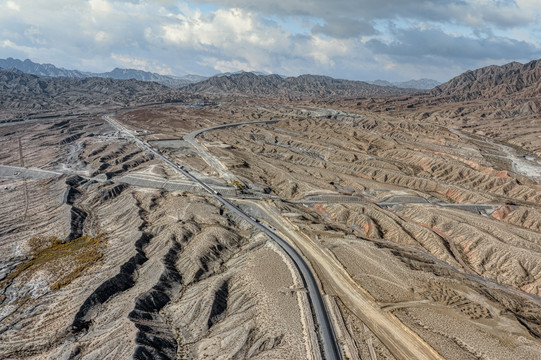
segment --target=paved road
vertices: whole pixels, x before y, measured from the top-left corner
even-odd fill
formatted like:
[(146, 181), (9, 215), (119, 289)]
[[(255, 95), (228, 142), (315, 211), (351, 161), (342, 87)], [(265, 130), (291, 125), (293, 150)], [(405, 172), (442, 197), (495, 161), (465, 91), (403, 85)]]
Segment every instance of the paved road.
[(309, 259), (319, 269), (318, 273), (319, 277), (329, 291), (337, 296), (348, 310), (362, 321), (384, 345), (396, 359), (435, 360), (445, 360), (417, 334), (405, 325), (393, 314), (381, 308), (380, 304), (364, 289), (357, 282), (337, 259), (332, 252), (298, 231), (298, 227), (288, 221), (283, 220), (277, 208), (261, 202), (253, 202), (252, 205), (257, 207), (276, 224), (277, 228), (302, 251), (305, 257)]
[(50, 171), (37, 168), (32, 168), (13, 166), (4, 165), (0, 165), (0, 178), (26, 179), (40, 179), (58, 176), (62, 175), (62, 173), (54, 171)]
[(182, 138), (198, 151), (205, 162), (210, 166), (217, 170), (220, 175), (224, 180), (228, 180), (235, 179), (235, 176), (215, 157), (206, 151), (204, 147), (195, 140), (195, 138), (204, 132), (213, 130), (217, 130), (232, 127), (237, 127), (245, 125), (255, 124), (276, 123), (282, 120), (280, 119), (273, 120), (267, 120), (247, 122), (243, 122), (219, 125), (211, 127), (201, 129), (191, 132)]
[(383, 208), (387, 208), (395, 206), (405, 205), (410, 204), (427, 204), (439, 206), (447, 208), (454, 209), (471, 212), (475, 214), (482, 215), (489, 215), (500, 207), (507, 204), (450, 204), (439, 202), (430, 203), (428, 202), (379, 202), (375, 204)]
[[(115, 128), (128, 136), (139, 146), (150, 152), (170, 165), (187, 177), (197, 183), (218, 200), (228, 209), (235, 214), (266, 234), (278, 244), (290, 257), (298, 269), (308, 291), (308, 295), (311, 301), (319, 327), (325, 359), (332, 360), (342, 358), (328, 313), (322, 296), (314, 276), (303, 258), (297, 253), (293, 247), (271, 229), (243, 211), (212, 188), (198, 179), (190, 173), (182, 166), (176, 164), (125, 129), (123, 126), (108, 116), (103, 117), (108, 122)], [(202, 129), (195, 133), (192, 138), (193, 139), (202, 132), (210, 129)], [(213, 128), (215, 129), (228, 127), (232, 124), (225, 124)], [(238, 127), (249, 123), (239, 123)], [(280, 120), (271, 120), (271, 122), (276, 122)], [(266, 123), (264, 121), (255, 123)]]
[(285, 119), (275, 119), (273, 120), (264, 120), (247, 122), (243, 122), (223, 124), (211, 127), (200, 129), (192, 132), (184, 136), (184, 139), (188, 141), (189, 139), (192, 140), (194, 139), (202, 133), (208, 131), (222, 129), (230, 127), (237, 127), (246, 125), (257, 124), (263, 124), (276, 123)]

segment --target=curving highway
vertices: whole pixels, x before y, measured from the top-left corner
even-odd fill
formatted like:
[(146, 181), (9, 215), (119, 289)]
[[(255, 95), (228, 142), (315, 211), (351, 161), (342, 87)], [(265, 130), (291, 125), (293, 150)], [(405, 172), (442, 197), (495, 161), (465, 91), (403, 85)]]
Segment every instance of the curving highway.
[[(106, 115), (103, 118), (116, 129), (126, 135), (142, 148), (150, 152), (156, 157), (161, 159), (181, 173), (199, 185), (223, 204), (229, 210), (248, 222), (253, 226), (266, 234), (280, 246), (290, 257), (298, 269), (305, 285), (308, 291), (308, 296), (311, 302), (315, 317), (319, 326), (319, 330), (324, 354), (324, 358), (329, 360), (342, 359), (342, 357), (327, 310), (323, 297), (318, 287), (317, 282), (308, 265), (292, 246), (270, 228), (245, 212), (228, 200), (215, 190), (201, 181), (190, 173), (182, 166), (175, 163), (154, 149), (142, 140), (131, 133), (120, 124)], [(199, 130), (189, 134), (184, 138), (197, 148), (205, 152), (195, 140), (195, 137), (204, 131), (242, 125), (257, 123), (268, 123), (277, 122), (281, 120), (269, 120), (265, 121), (249, 122), (233, 124), (226, 124)]]
[(213, 156), (206, 151), (204, 147), (195, 140), (195, 138), (204, 132), (213, 130), (217, 130), (232, 127), (239, 127), (245, 125), (255, 124), (276, 123), (282, 120), (280, 119), (276, 119), (272, 120), (265, 120), (259, 121), (243, 122), (228, 124), (224, 124), (206, 128), (200, 129), (192, 132), (184, 136), (183, 139), (190, 144), (193, 148), (197, 150), (201, 156), (202, 159), (210, 166), (217, 170), (221, 177), (225, 180), (235, 179), (235, 176), (218, 160)]

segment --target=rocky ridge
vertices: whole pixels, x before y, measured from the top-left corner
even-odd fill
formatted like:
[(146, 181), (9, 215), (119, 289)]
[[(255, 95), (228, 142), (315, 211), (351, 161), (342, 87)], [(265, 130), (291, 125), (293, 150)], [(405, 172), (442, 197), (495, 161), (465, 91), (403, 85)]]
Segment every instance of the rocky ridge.
[[(14, 359), (77, 359), (98, 358), (102, 359), (155, 358), (166, 359), (215, 357), (219, 354), (226, 358), (311, 358), (305, 343), (304, 312), (308, 305), (304, 293), (291, 294), (286, 289), (299, 286), (300, 279), (283, 260), (281, 254), (267, 242), (267, 238), (236, 217), (227, 215), (217, 202), (207, 196), (134, 187), (105, 180), (132, 171), (145, 171), (150, 175), (166, 174), (166, 168), (133, 144), (106, 134), (113, 130), (98, 117), (73, 119), (44, 119), (38, 122), (10, 124), (0, 128), (2, 164), (59, 169), (42, 179), (1, 179), (6, 206), (0, 210), (0, 249), (8, 256), (0, 262), (0, 357)], [(60, 171), (75, 174), (66, 177)]]
[(401, 82), (391, 82), (384, 80), (378, 80), (367, 82), (375, 85), (386, 86), (392, 86), (400, 88), (404, 88), (424, 90), (429, 90), (434, 88), (437, 86), (441, 85), (441, 83), (435, 80), (423, 78), (423, 79), (403, 81)]
[(28, 74), (40, 76), (53, 77), (84, 78), (97, 77), (104, 78), (108, 78), (120, 80), (129, 80), (131, 79), (143, 81), (153, 81), (172, 88), (177, 89), (191, 83), (206, 79), (206, 77), (195, 75), (186, 75), (181, 77), (170, 75), (165, 75), (141, 70), (116, 68), (112, 71), (101, 73), (95, 73), (76, 70), (70, 70), (57, 67), (51, 64), (44, 64), (36, 63), (28, 59), (23, 61), (11, 58), (0, 59), (0, 68), (9, 69), (16, 69)]
[[(535, 173), (539, 157), (541, 156), (541, 139), (539, 135), (538, 125), (541, 118), (541, 60), (535, 60), (525, 64), (514, 62), (501, 66), (492, 65), (472, 71), (468, 71), (458, 76), (428, 92), (404, 96), (347, 101), (337, 101), (333, 104), (342, 108), (369, 110), (375, 113), (383, 113), (419, 122), (437, 124), (450, 128), (461, 129), (473, 135), (492, 139), (502, 145), (511, 145), (516, 149), (512, 151), (516, 166), (529, 168), (531, 173)], [(519, 156), (528, 157), (526, 161)]]
[(433, 89), (430, 95), (447, 98), (456, 101), (467, 101), (481, 98), (486, 99), (503, 98), (510, 97), (533, 98), (538, 97), (541, 92), (541, 60), (535, 60), (525, 64), (514, 62), (501, 66), (496, 65), (485, 67), (472, 71), (468, 71)]
[(0, 69), (0, 108), (5, 109), (0, 115), (0, 121), (11, 118), (26, 117), (39, 113), (41, 117), (49, 111), (64, 111), (73, 112), (77, 110), (81, 111), (100, 108), (104, 106), (115, 107), (124, 107), (135, 102), (142, 103), (149, 103), (178, 101), (181, 94), (157, 83), (132, 80), (118, 80), (103, 78), (89, 78), (41, 77), (24, 73), (15, 69), (8, 70)]
[(63, 68), (59, 68), (51, 64), (43, 64), (35, 63), (28, 59), (23, 61), (16, 59), (10, 58), (5, 59), (0, 59), (0, 68), (9, 69), (16, 69), (20, 71), (25, 73), (39, 76), (60, 77), (81, 78), (86, 77), (85, 73), (77, 70), (68, 70)]
[(278, 97), (293, 100), (316, 98), (343, 97), (361, 97), (397, 95), (415, 92), (410, 89), (403, 89), (369, 84), (365, 82), (335, 79), (327, 76), (305, 75), (284, 78), (278, 75), (259, 75), (247, 72), (225, 76), (213, 77), (201, 82), (189, 85), (184, 89), (189, 92), (228, 95), (235, 95), (263, 97)]
[[(197, 139), (242, 182), (264, 186), (277, 198), (258, 203), (244, 199), (242, 203), (260, 220), (272, 223), (275, 215), (337, 260), (337, 267), (350, 275), (352, 284), (368, 291), (380, 309), (389, 312), (447, 359), (507, 358), (535, 358), (541, 351), (541, 272), (538, 266), (541, 252), (539, 183), (518, 172), (513, 151), (526, 151), (512, 131), (538, 136), (537, 110), (513, 114), (514, 106), (524, 106), (521, 91), (535, 87), (535, 78), (498, 99), (474, 98), (462, 101), (436, 94), (404, 94), (397, 98), (338, 98), (349, 91), (325, 78), (313, 77), (285, 86), (271, 76), (239, 74), (219, 77), (225, 84), (232, 79), (248, 78), (236, 88), (273, 100), (250, 104), (251, 97), (221, 98), (219, 103), (141, 107), (114, 116), (130, 129), (150, 130), (145, 140), (170, 142), (160, 149), (170, 158), (203, 175), (213, 176), (212, 170), (179, 140), (188, 132), (226, 122), (281, 118), (280, 122), (209, 131)], [(206, 195), (116, 183), (125, 175), (171, 180), (170, 171), (162, 162), (120, 137), (98, 116), (71, 116), (0, 126), (1, 165), (38, 168), (57, 171), (47, 178), (2, 178), (4, 207), (0, 212), (0, 249), (11, 256), (0, 267), (0, 357), (22, 359), (59, 358), (81, 359), (152, 358), (313, 358), (306, 329), (314, 329), (303, 316), (307, 299), (298, 278), (267, 240)], [(336, 301), (337, 330), (348, 358), (394, 358), (333, 288), (335, 279), (313, 266), (330, 301)], [(49, 78), (30, 77), (13, 99), (25, 104), (54, 101), (60, 109), (78, 106), (72, 87), (67, 94), (48, 83)], [(110, 85), (92, 89), (81, 108), (101, 109), (102, 105), (90, 101), (110, 101), (119, 82), (111, 80)], [(286, 101), (288, 97), (326, 102), (324, 109)], [(123, 89), (117, 99), (159, 99), (160, 93), (139, 98)], [(488, 69), (478, 79), (514, 78), (506, 73), (496, 76)], [(270, 82), (265, 90), (254, 86), (263, 78)], [(492, 139), (502, 133), (509, 143)], [(466, 88), (476, 81), (464, 76)], [(113, 107), (130, 103), (103, 103)]]

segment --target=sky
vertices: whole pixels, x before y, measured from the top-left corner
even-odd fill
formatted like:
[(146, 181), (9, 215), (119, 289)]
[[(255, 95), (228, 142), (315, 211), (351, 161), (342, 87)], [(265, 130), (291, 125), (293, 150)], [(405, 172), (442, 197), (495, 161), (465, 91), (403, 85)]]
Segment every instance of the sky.
[(493, 64), (500, 65), (513, 61), (526, 62), (541, 58), (541, 0), (246, 0), (195, 0), (188, 2), (169, 0), (0, 0), (0, 58), (30, 59), (35, 62), (50, 63), (62, 68), (98, 72), (109, 71), (116, 67), (138, 69), (172, 75), (198, 74), (207, 76), (223, 72), (256, 71), (292, 76), (310, 73), (354, 80), (374, 80), (403, 81), (412, 79), (429, 78), (443, 82), (466, 71)]

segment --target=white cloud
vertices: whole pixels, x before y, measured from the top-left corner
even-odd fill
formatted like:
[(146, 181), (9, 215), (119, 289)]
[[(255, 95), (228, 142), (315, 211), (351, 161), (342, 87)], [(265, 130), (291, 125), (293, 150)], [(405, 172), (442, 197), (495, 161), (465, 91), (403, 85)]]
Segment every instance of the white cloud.
[[(172, 0), (0, 0), (0, 57), (28, 57), (37, 62), (50, 62), (63, 67), (94, 71), (107, 71), (115, 67), (133, 67), (155, 72), (194, 73), (208, 74), (217, 71), (259, 70), (290, 75), (317, 73), (356, 79), (370, 79), (374, 77), (403, 80), (430, 69), (431, 73), (441, 72), (438, 80), (495, 59), (500, 63), (515, 60), (523, 61), (537, 54), (535, 49), (540, 49), (539, 0), (313, 0), (309, 2), (297, 0), (276, 0), (269, 2), (246, 0), (195, 0), (217, 5), (204, 5), (199, 9), (189, 3)], [(444, 44), (453, 50), (445, 53)]]
[(117, 54), (113, 53), (111, 56), (119, 67), (127, 68), (131, 68), (164, 74), (172, 74), (171, 68), (168, 66), (155, 61), (150, 61), (146, 59), (142, 58), (138, 58), (125, 55)]
[(10, 10), (18, 12), (20, 11), (20, 7), (16, 2), (12, 1), (7, 1), (6, 6), (9, 10)]
[(1, 44), (0, 46), (3, 48), (17, 50), (15, 51), (20, 51), (29, 53), (32, 52), (33, 48), (34, 47), (22, 46), (15, 43), (10, 40), (4, 40), (0, 43)]
[(92, 12), (105, 13), (110, 13), (112, 9), (111, 5), (109, 4), (107, 0), (89, 0), (89, 2), (90, 8)]
[[(232, 9), (220, 9), (210, 14), (203, 14), (199, 12), (194, 12), (189, 15), (183, 14), (175, 17), (180, 21), (162, 26), (161, 32), (156, 37), (162, 40), (167, 44), (184, 48), (191, 48), (215, 56), (206, 56), (201, 63), (210, 66), (220, 72), (244, 70), (262, 70), (271, 69), (275, 72), (288, 73), (288, 68), (276, 63), (278, 59), (296, 58), (320, 66), (333, 66), (335, 57), (345, 56), (350, 48), (350, 41), (328, 38), (317, 35), (296, 36), (281, 28), (277, 23), (267, 22), (255, 13), (234, 8)], [(210, 59), (216, 59), (214, 65), (210, 65)], [(220, 60), (219, 55), (226, 58)]]
[[(540, 13), (539, 0), (519, 0), (526, 8), (519, 6), (515, 1), (499, 0), (336, 0), (332, 1), (324, 0), (284, 0), (264, 1), (242, 0), (194, 0), (203, 3), (208, 3), (225, 6), (241, 8), (269, 15), (288, 16), (300, 16), (324, 20), (330, 30), (336, 34), (351, 35), (367, 34), (371, 32), (370, 22), (381, 20), (394, 21), (398, 19), (407, 19), (421, 21), (432, 21), (449, 24), (454, 24), (458, 23), (470, 26), (473, 19), (478, 19), (482, 24), (506, 28), (522, 26), (527, 23), (534, 24), (535, 20), (531, 13)], [(353, 22), (357, 22), (357, 33), (351, 26)], [(314, 29), (319, 29), (320, 25), (316, 25)]]
[(94, 38), (96, 42), (105, 42), (109, 40), (110, 38), (109, 34), (107, 32), (103, 31), (98, 31), (100, 32), (97, 32)]
[[(254, 44), (264, 47), (272, 46), (275, 42), (271, 35), (276, 35), (283, 36), (283, 33), (274, 27), (265, 27), (260, 24), (260, 20), (255, 14), (237, 9), (220, 9), (211, 14), (205, 15), (198, 11), (193, 13), (191, 17), (183, 15), (178, 16), (179, 22), (163, 25), (161, 37), (166, 41), (173, 44), (184, 46), (192, 46), (199, 47), (206, 46), (225, 47), (233, 43), (237, 45), (244, 44)], [(261, 32), (266, 31), (265, 35)]]
[(39, 27), (33, 26), (29, 26), (31, 27), (26, 28), (23, 33), (26, 38), (29, 39), (32, 44), (41, 45), (39, 46), (44, 46), (46, 45), (48, 41), (44, 38), (42, 36), (41, 31)]
[(206, 58), (203, 63), (212, 67), (219, 72), (234, 72), (242, 69), (246, 71), (251, 71), (258, 70), (260, 69), (253, 68), (249, 63), (238, 60), (225, 61), (214, 58)]
[(310, 54), (316, 62), (320, 64), (334, 66), (333, 57), (337, 57), (346, 55), (350, 47), (346, 41), (333, 39), (327, 40), (322, 38), (318, 36), (313, 36), (310, 43), (311, 50)]

